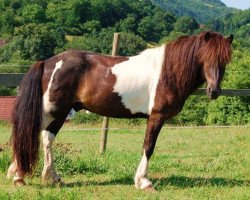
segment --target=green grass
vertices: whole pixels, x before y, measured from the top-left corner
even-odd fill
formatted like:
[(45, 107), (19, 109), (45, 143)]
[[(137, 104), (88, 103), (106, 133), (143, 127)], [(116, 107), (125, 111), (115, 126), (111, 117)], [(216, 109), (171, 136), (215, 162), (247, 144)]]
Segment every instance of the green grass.
[[(150, 159), (149, 176), (158, 192), (152, 193), (136, 190), (133, 185), (133, 177), (137, 166), (141, 157), (141, 149), (144, 137), (144, 130), (140, 129), (110, 130), (108, 138), (108, 144), (107, 151), (104, 155), (100, 156), (98, 152), (100, 135), (98, 130), (80, 131), (70, 131), (62, 130), (58, 135), (54, 145), (55, 165), (64, 182), (62, 185), (43, 184), (40, 177), (42, 169), (42, 158), (40, 160), (33, 176), (26, 179), (27, 186), (21, 187), (13, 187), (11, 180), (6, 180), (6, 172), (10, 162), (10, 149), (8, 145), (10, 134), (9, 126), (1, 125), (0, 132), (0, 199), (96, 199), (246, 199), (250, 199), (250, 127), (214, 128), (181, 128), (171, 129), (167, 127), (162, 130), (158, 140), (154, 156)], [(41, 150), (41, 158), (43, 157)]]

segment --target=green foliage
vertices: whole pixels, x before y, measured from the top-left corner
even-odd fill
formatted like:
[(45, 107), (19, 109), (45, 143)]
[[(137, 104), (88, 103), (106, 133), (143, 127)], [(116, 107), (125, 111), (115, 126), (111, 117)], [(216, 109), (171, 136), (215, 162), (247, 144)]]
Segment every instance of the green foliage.
[(146, 49), (146, 42), (140, 37), (132, 33), (128, 33), (122, 32), (120, 36), (120, 38), (118, 50), (117, 54), (123, 56), (130, 56), (135, 55), (142, 51), (142, 50)]
[(152, 2), (156, 5), (160, 6), (162, 8), (167, 11), (171, 11), (172, 12), (178, 16), (189, 16), (194, 18), (200, 23), (205, 23), (211, 19), (224, 18), (227, 14), (232, 12), (234, 9), (226, 7), (226, 5), (220, 1), (218, 0), (205, 0), (207, 1), (201, 0), (152, 0)]
[[(93, 52), (107, 54), (111, 55), (113, 37), (114, 29), (104, 29), (100, 32), (95, 34), (85, 34), (84, 36), (80, 37), (74, 37), (72, 41), (68, 41), (64, 48), (65, 50), (70, 49), (75, 49), (91, 51)], [(119, 46), (117, 54), (120, 55), (128, 56), (138, 54), (138, 53), (146, 48), (146, 42), (141, 38), (132, 33), (121, 33), (119, 42)]]
[(186, 35), (184, 33), (180, 32), (171, 31), (169, 35), (162, 38), (159, 42), (161, 44), (167, 43), (176, 39), (180, 37)]
[(184, 107), (180, 114), (179, 114), (174, 118), (168, 122), (167, 123), (178, 125), (205, 125), (205, 123), (208, 113), (207, 106), (208, 108), (209, 101), (208, 103), (208, 98), (205, 96), (190, 96), (186, 102)]
[[(225, 124), (229, 125), (236, 124), (234, 125), (243, 124), (250, 124), (250, 97), (221, 97), (216, 101), (209, 104), (208, 111), (208, 116), (206, 120), (206, 124), (218, 124), (222, 125)], [(250, 78), (249, 80), (250, 72), (250, 63), (249, 50), (234, 50), (234, 56), (233, 61), (228, 67), (226, 71), (225, 79), (223, 82), (223, 88), (250, 88)]]
[(96, 34), (101, 31), (101, 25), (99, 21), (95, 20), (92, 20), (85, 22), (82, 26), (81, 28), (85, 33)]
[(31, 4), (24, 7), (24, 9), (22, 11), (22, 18), (25, 24), (26, 23), (41, 23), (45, 21), (45, 13), (43, 7), (36, 4)]
[(64, 30), (69, 34), (78, 34), (81, 32), (80, 29), (80, 25), (85, 22), (90, 15), (90, 2), (86, 0), (75, 0), (71, 1), (50, 1), (48, 4), (47, 10), (46, 11), (46, 15), (49, 21), (54, 23), (57, 27), (61, 27)]
[(165, 12), (161, 11), (157, 11), (153, 16), (147, 16), (142, 19), (138, 25), (138, 31), (143, 38), (148, 41), (153, 41), (157, 42), (163, 37), (169, 34), (173, 29), (173, 23), (175, 22), (175, 18), (172, 14)]
[(0, 18), (0, 33), (8, 33), (8, 34), (12, 33), (14, 28), (16, 25), (15, 19), (14, 15), (15, 15), (12, 9), (7, 9), (6, 11), (1, 13)]
[(199, 26), (197, 22), (194, 18), (188, 16), (184, 16), (179, 18), (178, 18), (176, 22), (174, 24), (174, 30), (175, 32), (179, 32), (184, 33), (190, 35), (197, 29), (199, 28)]
[(42, 60), (52, 56), (54, 54), (54, 50), (62, 45), (64, 40), (64, 36), (60, 30), (61, 29), (55, 29), (54, 25), (48, 24), (39, 24), (29, 23), (31, 24), (24, 25), (20, 27), (15, 29), (14, 37), (12, 39), (1, 51), (3, 51), (0, 57), (0, 62), (7, 62), (11, 60), (14, 54), (12, 53), (17, 53), (19, 58), (26, 60)]
[(2, 151), (4, 150), (0, 148), (0, 172), (5, 173), (6, 173), (6, 170), (7, 172), (9, 166), (11, 162), (11, 160), (9, 156), (10, 155), (5, 152), (3, 153)]
[(250, 36), (250, 24), (249, 26), (250, 20), (250, 9), (242, 11), (243, 10), (241, 10), (227, 14), (224, 19), (213, 19), (209, 21), (208, 22), (206, 25), (207, 28), (213, 30), (221, 32), (228, 35), (230, 34), (234, 34), (236, 39), (238, 40), (242, 40), (244, 44), (242, 45), (248, 45), (249, 48), (250, 46), (249, 38)]
[(81, 112), (77, 112), (72, 119), (72, 123), (77, 124), (96, 124), (101, 122), (102, 121), (102, 117), (96, 114), (92, 113)]
[(117, 23), (116, 26), (118, 27), (118, 31), (123, 32), (130, 32), (135, 33), (137, 30), (137, 20), (135, 15), (134, 14), (130, 14), (127, 16), (128, 17), (124, 19)]
[(250, 122), (250, 109), (249, 105), (250, 101), (245, 98), (241, 97), (220, 97), (217, 101), (211, 102), (208, 108), (208, 115), (206, 120), (206, 124), (211, 125), (211, 124), (224, 125), (234, 125), (249, 124)]
[(17, 93), (16, 89), (12, 87), (0, 86), (0, 96), (15, 96)]

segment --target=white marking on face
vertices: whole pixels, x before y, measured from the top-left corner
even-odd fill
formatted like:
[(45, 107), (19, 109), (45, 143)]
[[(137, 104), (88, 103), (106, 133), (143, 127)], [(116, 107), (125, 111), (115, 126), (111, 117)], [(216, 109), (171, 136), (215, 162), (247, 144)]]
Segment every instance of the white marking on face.
[(62, 60), (58, 62), (57, 62), (55, 67), (52, 73), (50, 80), (48, 84), (48, 88), (47, 89), (43, 96), (43, 109), (45, 113), (49, 113), (51, 111), (55, 109), (55, 107), (51, 101), (50, 103), (49, 96), (49, 91), (51, 87), (54, 75), (58, 69), (60, 69), (62, 66), (63, 62)]
[(118, 93), (119, 96), (121, 96), (122, 102), (124, 104), (125, 108), (129, 109), (132, 114), (140, 112), (146, 114), (150, 114), (153, 107), (156, 93), (156, 91), (160, 76), (164, 59), (165, 51), (165, 44), (163, 46), (156, 48), (146, 50), (139, 55), (131, 57), (127, 61), (117, 64), (112, 67), (112, 72), (116, 77), (116, 81), (113, 92)]
[(145, 149), (141, 160), (136, 172), (135, 179), (135, 187), (139, 189), (144, 189), (148, 187), (151, 187), (152, 185), (151, 181), (148, 180), (147, 175), (148, 165), (148, 161), (146, 156)]

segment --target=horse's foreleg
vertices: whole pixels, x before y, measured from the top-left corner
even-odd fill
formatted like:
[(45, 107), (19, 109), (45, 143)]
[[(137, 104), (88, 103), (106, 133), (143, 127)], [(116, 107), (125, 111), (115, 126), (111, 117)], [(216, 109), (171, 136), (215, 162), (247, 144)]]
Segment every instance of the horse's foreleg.
[(143, 155), (139, 165), (136, 172), (134, 182), (135, 180), (135, 187), (138, 189), (144, 189), (153, 188), (153, 186), (152, 182), (148, 179), (147, 175), (148, 167), (148, 163), (150, 158), (153, 153), (157, 138), (161, 128), (164, 122), (164, 115), (157, 113), (155, 113), (150, 116), (148, 121), (146, 133), (144, 141), (143, 150)]

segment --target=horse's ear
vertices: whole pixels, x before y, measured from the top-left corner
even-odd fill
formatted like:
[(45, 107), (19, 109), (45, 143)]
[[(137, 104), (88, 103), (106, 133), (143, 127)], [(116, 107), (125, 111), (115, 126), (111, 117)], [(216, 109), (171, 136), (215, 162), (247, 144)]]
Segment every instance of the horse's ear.
[(231, 44), (234, 38), (233, 34), (232, 36), (231, 34), (226, 40)]
[(206, 42), (209, 41), (212, 36), (210, 32), (206, 32), (204, 36), (204, 39)]

